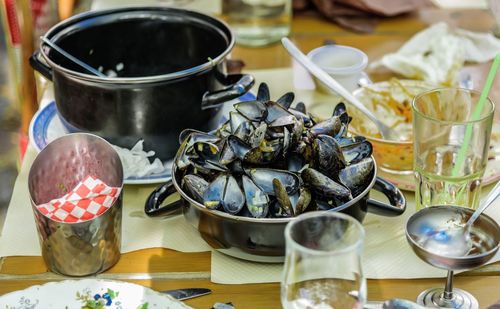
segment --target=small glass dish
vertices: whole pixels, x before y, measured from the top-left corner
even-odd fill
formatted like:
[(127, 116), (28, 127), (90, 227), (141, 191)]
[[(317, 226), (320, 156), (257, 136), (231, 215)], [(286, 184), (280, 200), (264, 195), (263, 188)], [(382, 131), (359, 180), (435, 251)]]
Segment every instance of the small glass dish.
[(420, 93), (435, 88), (432, 86), (422, 81), (412, 80), (406, 80), (390, 79), (392, 80), (375, 83), (370, 85), (366, 85), (354, 91), (353, 94), (371, 110), (383, 121), (390, 126), (395, 126), (405, 136), (405, 140), (398, 141), (386, 140), (381, 137), (375, 125), (363, 114), (354, 107), (347, 104), (348, 114), (352, 115), (353, 119), (350, 125), (350, 132), (354, 135), (361, 135), (366, 137), (372, 144), (374, 149), (373, 154), (377, 163), (381, 170), (387, 173), (408, 175), (413, 174), (413, 151), (412, 128), (412, 117), (411, 102), (414, 96)]

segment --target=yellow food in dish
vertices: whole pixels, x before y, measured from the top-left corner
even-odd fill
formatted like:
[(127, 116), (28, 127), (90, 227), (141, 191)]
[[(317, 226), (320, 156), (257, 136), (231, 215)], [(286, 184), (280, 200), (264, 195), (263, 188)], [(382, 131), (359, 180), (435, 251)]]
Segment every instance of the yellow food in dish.
[[(421, 81), (409, 80), (401, 80), (394, 78), (388, 81), (365, 86), (356, 91), (355, 94), (365, 105), (369, 109), (384, 123), (398, 131), (402, 136), (401, 141), (412, 141), (412, 116), (411, 103), (415, 95), (434, 87)], [(355, 132), (377, 138), (381, 138), (375, 125), (356, 109), (352, 108), (353, 121), (351, 126)]]
[(387, 125), (395, 129), (402, 137), (400, 141), (391, 141), (382, 139), (376, 126), (367, 117), (354, 107), (349, 105), (347, 107), (349, 114), (354, 117), (350, 125), (350, 132), (356, 135), (364, 135), (372, 143), (374, 150), (373, 154), (380, 168), (385, 171), (402, 173), (411, 173), (413, 169), (412, 114), (412, 110), (411, 106), (414, 96), (422, 92), (436, 88), (424, 82), (413, 80), (399, 80), (394, 78), (390, 80), (362, 87), (354, 92), (354, 95), (382, 121)]

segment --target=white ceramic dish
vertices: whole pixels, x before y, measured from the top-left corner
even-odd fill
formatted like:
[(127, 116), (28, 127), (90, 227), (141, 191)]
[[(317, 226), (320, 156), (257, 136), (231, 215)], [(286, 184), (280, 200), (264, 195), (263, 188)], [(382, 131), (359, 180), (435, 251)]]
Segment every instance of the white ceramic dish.
[[(30, 124), (29, 131), (29, 136), (30, 142), (35, 149), (39, 152), (49, 143), (55, 139), (68, 133), (64, 127), (57, 113), (57, 108), (55, 102), (52, 101), (40, 109), (34, 116)], [(162, 163), (167, 168), (165, 172), (141, 177), (129, 177), (124, 179), (124, 184), (147, 184), (162, 183), (168, 181), (171, 176), (171, 168), (172, 161), (170, 160)], [(227, 119), (225, 115), (227, 115), (233, 104), (239, 101), (255, 100), (255, 96), (251, 93), (248, 93), (239, 98), (224, 104), (224, 108), (218, 113), (218, 120), (214, 123), (218, 124), (223, 122)]]
[(180, 309), (191, 308), (183, 303), (174, 299), (168, 295), (157, 292), (140, 285), (124, 282), (106, 280), (88, 279), (80, 280), (68, 280), (32, 286), (26, 289), (13, 292), (0, 296), (0, 308), (28, 308), (32, 309), (61, 308), (94, 308), (125, 309), (146, 309), (159, 308)]

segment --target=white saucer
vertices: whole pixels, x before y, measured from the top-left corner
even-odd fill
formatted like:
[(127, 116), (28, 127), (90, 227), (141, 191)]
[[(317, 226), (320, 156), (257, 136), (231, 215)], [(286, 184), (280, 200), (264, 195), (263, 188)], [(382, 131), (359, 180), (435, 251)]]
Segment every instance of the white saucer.
[[(30, 123), (29, 132), (29, 136), (30, 142), (35, 149), (39, 152), (49, 143), (55, 139), (68, 133), (61, 121), (57, 113), (57, 108), (55, 102), (52, 101), (37, 111)], [(167, 161), (162, 163), (167, 168), (165, 172), (141, 177), (129, 177), (124, 179), (124, 184), (147, 184), (162, 183), (168, 181), (171, 176), (171, 168), (172, 160)], [(232, 105), (240, 101), (244, 101), (255, 100), (255, 96), (250, 92), (230, 102), (226, 102), (216, 118), (220, 119), (216, 123), (221, 123), (227, 120), (228, 111), (232, 109)]]

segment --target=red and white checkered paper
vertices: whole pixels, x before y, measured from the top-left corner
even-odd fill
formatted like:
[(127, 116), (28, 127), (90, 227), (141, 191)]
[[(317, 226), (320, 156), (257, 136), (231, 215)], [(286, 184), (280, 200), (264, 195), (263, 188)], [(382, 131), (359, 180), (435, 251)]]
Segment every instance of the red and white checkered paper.
[(119, 196), (121, 188), (108, 186), (102, 181), (92, 176), (87, 176), (84, 180), (77, 184), (75, 188), (62, 197), (41, 205), (37, 205), (38, 210), (43, 214), (53, 220), (60, 222), (75, 223), (87, 221), (97, 217), (110, 208)]

